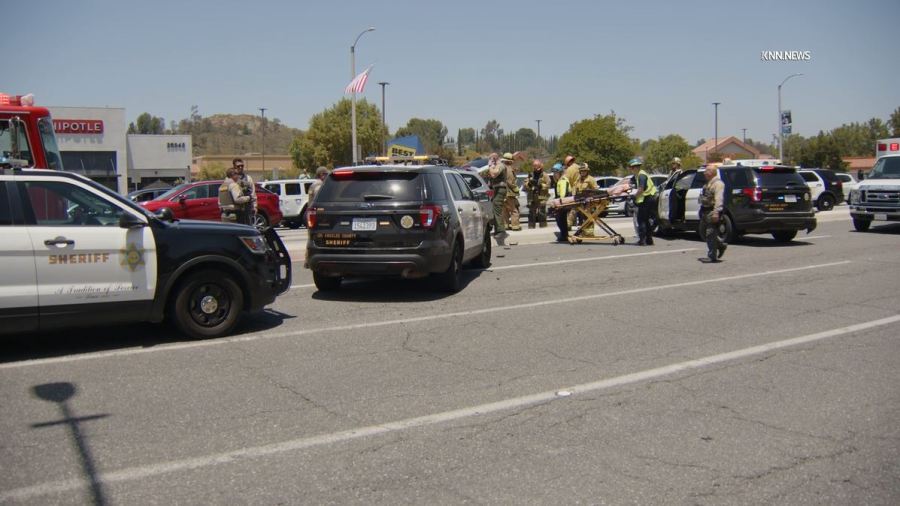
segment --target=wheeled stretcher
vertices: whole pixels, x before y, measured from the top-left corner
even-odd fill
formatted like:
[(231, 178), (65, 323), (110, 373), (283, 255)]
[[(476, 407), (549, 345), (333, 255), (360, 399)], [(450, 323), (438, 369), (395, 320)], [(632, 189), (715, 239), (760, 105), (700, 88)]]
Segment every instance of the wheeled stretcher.
[[(622, 244), (626, 241), (623, 236), (618, 233), (601, 218), (612, 202), (624, 201), (628, 196), (610, 196), (605, 190), (596, 190), (577, 196), (551, 200), (548, 205), (554, 208), (557, 213), (574, 213), (577, 221), (579, 217), (581, 222), (568, 237), (568, 241), (572, 244), (580, 243), (586, 241), (610, 241), (615, 245)], [(596, 231), (597, 227), (607, 235), (597, 235)]]

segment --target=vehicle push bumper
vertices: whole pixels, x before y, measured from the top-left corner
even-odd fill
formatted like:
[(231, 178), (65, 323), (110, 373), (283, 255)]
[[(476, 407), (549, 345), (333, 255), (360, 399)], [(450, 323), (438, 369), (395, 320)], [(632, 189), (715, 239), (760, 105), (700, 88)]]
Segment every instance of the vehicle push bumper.
[(793, 230), (805, 230), (808, 234), (817, 228), (817, 220), (814, 211), (769, 213), (763, 212), (756, 212), (736, 225), (741, 229), (750, 233), (763, 233), (772, 231)]
[(251, 278), (253, 285), (252, 309), (259, 309), (273, 302), (277, 296), (287, 291), (291, 285), (292, 275), (292, 265), (288, 251), (283, 242), (274, 229), (268, 228), (262, 234), (268, 246), (266, 253), (266, 261), (259, 264), (257, 270)]
[(348, 249), (341, 249), (337, 251), (311, 246), (308, 250), (308, 267), (314, 272), (328, 276), (398, 276), (410, 279), (425, 277), (431, 274), (446, 271), (451, 262), (451, 250), (444, 240), (436, 242), (424, 242), (417, 249), (404, 248), (399, 251), (384, 250), (377, 252)]
[(900, 208), (892, 207), (891, 208), (859, 205), (851, 205), (850, 210), (850, 216), (854, 218), (879, 221), (900, 221)]

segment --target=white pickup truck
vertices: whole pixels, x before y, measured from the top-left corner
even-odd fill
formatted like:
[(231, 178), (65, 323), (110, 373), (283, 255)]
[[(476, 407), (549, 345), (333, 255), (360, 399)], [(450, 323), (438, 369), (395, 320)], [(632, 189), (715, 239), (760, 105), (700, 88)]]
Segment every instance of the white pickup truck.
[(867, 231), (873, 221), (900, 221), (900, 138), (880, 139), (876, 144), (876, 164), (866, 177), (850, 195), (850, 212), (856, 231)]

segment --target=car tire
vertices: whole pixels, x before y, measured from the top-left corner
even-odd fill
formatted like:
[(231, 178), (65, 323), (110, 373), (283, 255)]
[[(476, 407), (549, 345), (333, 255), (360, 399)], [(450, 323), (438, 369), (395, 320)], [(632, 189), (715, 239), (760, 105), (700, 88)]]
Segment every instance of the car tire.
[(779, 242), (784, 243), (790, 242), (797, 236), (797, 231), (793, 230), (787, 230), (783, 231), (774, 231), (771, 233), (774, 239)]
[(829, 211), (833, 209), (835, 204), (835, 200), (834, 196), (828, 193), (823, 193), (817, 201), (816, 206), (819, 211)]
[(328, 276), (315, 271), (313, 273), (313, 280), (317, 289), (324, 292), (335, 291), (339, 289), (342, 281), (342, 277)]
[(230, 274), (217, 270), (203, 270), (188, 275), (178, 286), (169, 312), (177, 328), (186, 335), (193, 338), (202, 339), (220, 337), (230, 332), (236, 324), (243, 309), (244, 294), (240, 287)]
[(726, 243), (731, 244), (737, 240), (737, 236), (736, 232), (734, 228), (733, 221), (728, 214), (723, 214), (722, 219), (724, 226), (724, 239)]
[(461, 245), (457, 242), (454, 246), (453, 252), (451, 258), (450, 264), (445, 272), (439, 274), (439, 285), (442, 290), (451, 293), (455, 293), (459, 291), (461, 286), (461, 273), (462, 251)]
[(856, 231), (862, 232), (866, 232), (871, 227), (872, 220), (868, 219), (861, 218), (857, 218), (853, 217), (853, 224)]
[(264, 229), (269, 227), (270, 222), (268, 216), (264, 212), (260, 211), (254, 215), (253, 224), (256, 228), (260, 229)]
[(491, 264), (492, 242), (490, 231), (490, 227), (486, 227), (484, 233), (482, 248), (479, 254), (472, 262), (472, 266), (478, 268), (485, 269), (489, 268)]

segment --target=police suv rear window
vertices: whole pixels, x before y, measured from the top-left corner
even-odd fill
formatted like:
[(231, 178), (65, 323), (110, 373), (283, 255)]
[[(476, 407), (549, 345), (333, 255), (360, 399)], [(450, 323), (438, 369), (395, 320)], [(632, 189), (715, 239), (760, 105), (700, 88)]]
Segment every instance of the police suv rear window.
[(425, 200), (426, 191), (425, 174), (413, 172), (385, 171), (354, 171), (342, 172), (338, 170), (333, 173), (319, 191), (316, 197), (317, 202), (351, 202), (395, 200), (400, 201), (418, 201)]
[(761, 169), (754, 168), (757, 178), (760, 187), (783, 187), (790, 184), (794, 184), (805, 185), (804, 179), (793, 168), (779, 168)]

